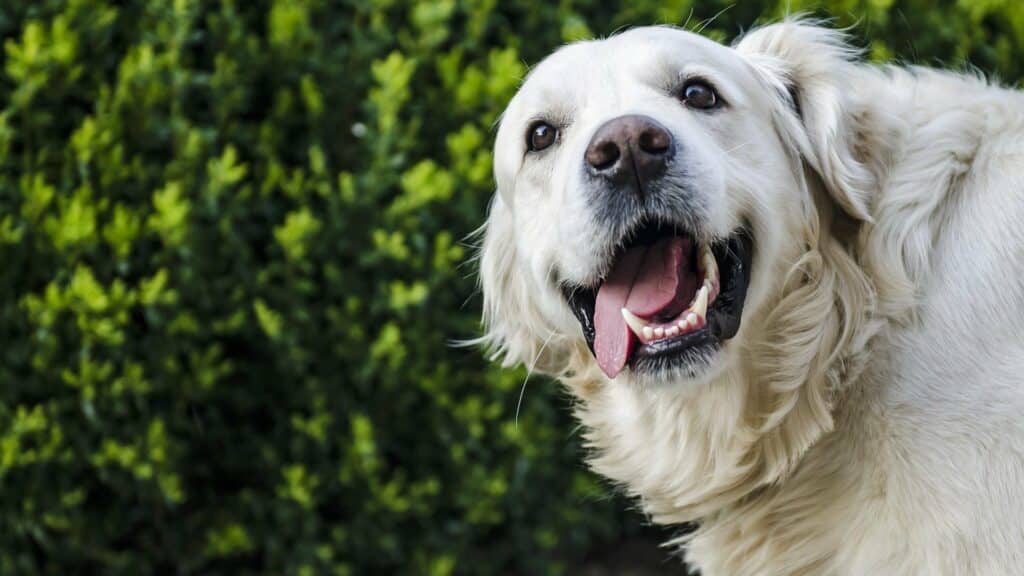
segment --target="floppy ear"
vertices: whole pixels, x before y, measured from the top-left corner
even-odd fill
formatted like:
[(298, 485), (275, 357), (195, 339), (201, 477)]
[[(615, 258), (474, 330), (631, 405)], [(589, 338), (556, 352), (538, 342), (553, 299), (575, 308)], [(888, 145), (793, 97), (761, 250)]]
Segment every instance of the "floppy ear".
[(558, 372), (561, 368), (557, 366), (557, 350), (561, 345), (561, 339), (536, 307), (531, 296), (531, 287), (527, 273), (518, 258), (514, 233), (514, 215), (497, 193), (491, 203), (488, 219), (483, 230), (484, 239), (479, 256), (479, 276), (483, 299), (483, 322), (485, 334), (474, 342), (483, 345), (491, 352), (491, 359), (501, 359), (502, 366), (512, 366), (521, 363), (536, 371), (548, 373)]
[(734, 46), (792, 109), (786, 115), (777, 118), (780, 128), (799, 150), (805, 161), (820, 177), (831, 197), (851, 216), (860, 220), (869, 220), (870, 191), (876, 186), (875, 178), (862, 159), (857, 157), (863, 111), (856, 109), (849, 97), (857, 68), (852, 62), (858, 52), (848, 44), (841, 32), (796, 19), (755, 29), (746, 35)]

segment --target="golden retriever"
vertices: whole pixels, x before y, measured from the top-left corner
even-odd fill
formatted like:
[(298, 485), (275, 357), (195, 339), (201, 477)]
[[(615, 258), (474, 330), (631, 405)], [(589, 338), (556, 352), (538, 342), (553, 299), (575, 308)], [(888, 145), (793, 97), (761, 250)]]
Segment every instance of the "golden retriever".
[(497, 191), (487, 220), (480, 264), (486, 332), (482, 339), (505, 364), (521, 363), (560, 378), (576, 398), (595, 470), (623, 487), (657, 523), (698, 522), (699, 528), (673, 542), (704, 576), (774, 575), (1017, 574), (1024, 572), (1024, 96), (973, 76), (925, 69), (862, 64), (841, 33), (804, 21), (792, 20), (754, 30), (729, 47), (677, 28), (651, 27), (563, 47), (534, 68), (506, 109), (497, 134), (494, 162)]

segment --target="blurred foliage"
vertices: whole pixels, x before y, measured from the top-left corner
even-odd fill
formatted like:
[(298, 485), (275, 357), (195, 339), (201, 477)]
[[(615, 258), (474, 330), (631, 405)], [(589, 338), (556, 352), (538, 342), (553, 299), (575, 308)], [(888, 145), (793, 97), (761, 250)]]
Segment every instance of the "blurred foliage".
[(694, 2), (687, 0), (517, 2), (437, 0), (412, 4), (391, 0), (151, 0), (146, 2), (5, 0), (0, 5), (0, 262), (0, 574), (536, 574), (569, 571), (584, 551), (636, 530), (638, 519), (584, 468), (564, 396), (549, 382), (531, 382), (516, 421), (517, 400), (526, 373), (491, 368), (477, 351), (451, 348), (450, 341), (477, 333), (478, 304), (466, 236), (482, 221), (489, 195), (492, 125), (527, 69), (560, 43), (646, 23), (684, 23), (725, 41), (759, 20), (806, 9), (850, 27), (873, 58), (975, 66), (1013, 80), (1023, 73), (1024, 6), (1014, 1), (837, 0), (829, 2)]

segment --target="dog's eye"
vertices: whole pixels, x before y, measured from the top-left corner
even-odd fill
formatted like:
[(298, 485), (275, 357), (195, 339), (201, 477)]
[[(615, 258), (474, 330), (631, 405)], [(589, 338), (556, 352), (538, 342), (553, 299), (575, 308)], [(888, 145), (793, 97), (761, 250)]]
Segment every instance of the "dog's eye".
[(556, 140), (558, 132), (556, 128), (546, 122), (540, 121), (531, 125), (527, 135), (527, 149), (532, 152), (543, 150), (551, 146)]
[(702, 81), (693, 81), (686, 84), (682, 91), (682, 98), (685, 104), (690, 107), (703, 110), (712, 109), (718, 107), (720, 103), (718, 96), (714, 89), (708, 84)]

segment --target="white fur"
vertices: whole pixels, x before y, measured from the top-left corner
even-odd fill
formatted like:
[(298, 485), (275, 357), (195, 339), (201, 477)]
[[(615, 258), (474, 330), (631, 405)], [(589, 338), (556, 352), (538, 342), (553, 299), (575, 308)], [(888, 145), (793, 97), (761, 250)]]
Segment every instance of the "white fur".
[[(481, 261), (487, 343), (509, 364), (521, 362), (560, 377), (577, 398), (594, 468), (637, 497), (654, 522), (700, 522), (698, 531), (678, 539), (688, 561), (705, 575), (1020, 574), (1024, 569), (1024, 96), (969, 76), (918, 68), (873, 67), (857, 62), (839, 32), (791, 20), (752, 31), (731, 48), (677, 29), (645, 28), (564, 48), (536, 67), (504, 114), (495, 149), (496, 196), (489, 215)], [(746, 219), (753, 230), (756, 254), (741, 330), (699, 375), (640, 379), (627, 370), (611, 381), (599, 371), (556, 284), (560, 281), (591, 283), (607, 271), (608, 241), (620, 231), (598, 227), (578, 167), (586, 144), (601, 122), (631, 111), (657, 117), (681, 143), (688, 169), (679, 182), (701, 192), (687, 217), (700, 220), (708, 237), (725, 237)], [(687, 74), (701, 74), (721, 89), (730, 107), (711, 115), (684, 108), (668, 88)], [(559, 144), (541, 154), (525, 154), (525, 134), (530, 121), (541, 116), (562, 126)]]

